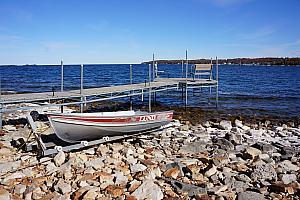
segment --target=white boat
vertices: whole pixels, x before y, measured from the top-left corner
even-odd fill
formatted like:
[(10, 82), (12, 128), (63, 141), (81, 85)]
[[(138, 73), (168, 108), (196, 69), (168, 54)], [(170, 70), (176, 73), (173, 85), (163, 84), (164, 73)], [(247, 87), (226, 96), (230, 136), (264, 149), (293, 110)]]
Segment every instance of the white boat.
[(167, 124), (172, 120), (173, 115), (173, 111), (158, 112), (152, 113), (143, 112), (137, 111), (120, 111), (116, 112), (87, 113), (73, 113), (51, 114), (48, 115), (49, 120), (51, 125), (53, 129), (56, 134), (60, 139), (69, 143), (74, 143), (87, 140), (99, 139), (105, 137), (109, 137), (119, 135), (127, 135), (137, 133), (154, 129)]

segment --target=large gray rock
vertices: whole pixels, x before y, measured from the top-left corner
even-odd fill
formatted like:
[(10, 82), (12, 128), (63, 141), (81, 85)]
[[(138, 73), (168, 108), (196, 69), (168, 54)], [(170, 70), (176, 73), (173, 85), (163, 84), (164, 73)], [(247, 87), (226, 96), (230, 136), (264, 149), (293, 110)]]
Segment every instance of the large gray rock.
[(25, 175), (21, 172), (16, 172), (12, 174), (11, 174), (2, 180), (1, 183), (4, 184), (8, 182), (10, 180), (15, 179), (19, 179), (25, 177)]
[(206, 143), (202, 142), (193, 142), (182, 146), (179, 151), (179, 153), (185, 154), (190, 153), (190, 154), (199, 153), (205, 151), (206, 151)]
[(125, 173), (121, 172), (117, 171), (116, 173), (115, 171), (115, 184), (119, 186), (119, 185), (124, 186), (126, 185), (128, 181), (128, 177), (123, 174)]
[(58, 153), (54, 158), (54, 162), (56, 166), (61, 166), (65, 161), (65, 153), (63, 151), (59, 151)]
[(0, 174), (3, 174), (13, 170), (15, 170), (21, 167), (21, 162), (20, 160), (18, 161), (10, 162), (0, 163)]
[(232, 128), (232, 126), (231, 121), (223, 120), (219, 123), (219, 127), (224, 130), (231, 130)]
[(145, 180), (132, 194), (132, 196), (136, 197), (138, 200), (149, 199), (154, 199), (159, 200), (163, 199), (163, 193), (159, 186), (156, 185), (153, 181), (154, 180)]
[(85, 162), (85, 167), (88, 168), (88, 167), (92, 167), (96, 170), (101, 169), (103, 166), (104, 168), (104, 158), (100, 157), (102, 158), (99, 158)]
[(258, 149), (253, 147), (249, 147), (247, 148), (246, 148), (245, 152), (245, 156), (249, 157), (247, 156), (249, 156), (253, 159), (259, 155), (263, 153)]
[(174, 188), (179, 192), (182, 192), (187, 193), (189, 197), (195, 196), (198, 195), (206, 194), (207, 192), (206, 188), (204, 188), (190, 184), (187, 184), (176, 180), (170, 179), (164, 179), (168, 181), (169, 181)]
[(238, 198), (236, 199), (241, 200), (265, 200), (265, 199), (264, 195), (263, 195), (259, 193), (250, 191), (245, 191), (247, 192), (243, 192), (238, 194)]
[(224, 138), (214, 138), (214, 142), (218, 145), (220, 146), (220, 148), (225, 150), (230, 151), (234, 150), (234, 146), (231, 142)]
[(69, 184), (62, 179), (59, 179), (59, 180), (55, 186), (54, 185), (55, 190), (61, 193), (61, 194), (65, 194), (71, 192), (72, 190), (71, 186), (69, 185), (71, 184)]
[(288, 160), (286, 160), (282, 161), (282, 162), (278, 164), (278, 167), (282, 168), (282, 170), (288, 172), (295, 171), (299, 171), (299, 167), (296, 165), (292, 164), (292, 162)]
[(188, 169), (185, 167), (187, 166), (183, 164), (178, 162), (172, 162), (174, 163), (169, 163), (162, 168), (163, 171), (166, 171), (170, 169), (175, 168), (179, 169), (180, 173), (177, 175), (181, 177), (184, 176), (184, 169)]
[(134, 173), (144, 171), (147, 167), (145, 165), (141, 164), (135, 164), (130, 166), (131, 173)]
[(217, 167), (214, 165), (213, 165), (205, 172), (205, 176), (208, 177), (210, 177), (215, 174), (217, 173)]
[(235, 121), (235, 126), (239, 128), (242, 128), (243, 126), (243, 125), (242, 121), (241, 121), (237, 119)]
[(277, 174), (274, 168), (271, 164), (267, 163), (269, 164), (260, 164), (256, 165), (251, 175), (252, 179), (257, 180), (276, 180), (277, 178)]
[(297, 180), (297, 176), (294, 174), (284, 174), (280, 176), (282, 181), (283, 181), (284, 184), (288, 184), (293, 182)]

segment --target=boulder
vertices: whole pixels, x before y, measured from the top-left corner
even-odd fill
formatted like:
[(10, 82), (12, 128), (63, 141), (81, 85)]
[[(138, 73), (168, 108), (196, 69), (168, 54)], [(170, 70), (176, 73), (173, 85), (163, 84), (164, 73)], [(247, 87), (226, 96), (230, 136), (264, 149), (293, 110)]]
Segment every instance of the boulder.
[(258, 149), (253, 147), (248, 147), (247, 149), (246, 147), (245, 154), (246, 157), (251, 157), (253, 159), (257, 156), (263, 153)]
[(60, 166), (65, 162), (65, 153), (63, 151), (59, 151), (57, 155), (54, 157), (54, 161), (55, 165), (59, 167)]
[(256, 165), (251, 175), (252, 179), (257, 180), (263, 179), (264, 180), (272, 180), (277, 179), (277, 174), (272, 164), (267, 163), (269, 164), (260, 164)]
[(286, 184), (286, 185), (293, 182), (297, 180), (297, 176), (294, 174), (282, 174), (280, 177), (284, 184)]
[(55, 186), (54, 185), (55, 190), (61, 193), (62, 194), (70, 193), (72, 190), (71, 186), (69, 185), (71, 184), (69, 184), (62, 179), (59, 179), (59, 180)]
[(134, 173), (143, 171), (148, 168), (144, 165), (142, 164), (134, 164), (130, 166), (131, 173)]
[(265, 200), (265, 199), (264, 195), (261, 194), (256, 192), (250, 191), (245, 191), (247, 192), (243, 192), (238, 194), (238, 198), (236, 199), (241, 200)]
[(163, 193), (159, 186), (156, 185), (153, 181), (154, 180), (145, 180), (132, 194), (132, 196), (136, 197), (138, 199), (154, 199), (159, 200), (163, 199)]
[(292, 162), (288, 160), (285, 160), (281, 162), (278, 164), (278, 167), (282, 168), (283, 171), (288, 172), (295, 171), (299, 171), (299, 167), (296, 165), (292, 164)]
[(7, 190), (0, 188), (0, 200), (10, 200), (11, 199), (11, 195)]
[(231, 121), (223, 120), (219, 123), (219, 127), (224, 130), (231, 130), (232, 128), (232, 126)]

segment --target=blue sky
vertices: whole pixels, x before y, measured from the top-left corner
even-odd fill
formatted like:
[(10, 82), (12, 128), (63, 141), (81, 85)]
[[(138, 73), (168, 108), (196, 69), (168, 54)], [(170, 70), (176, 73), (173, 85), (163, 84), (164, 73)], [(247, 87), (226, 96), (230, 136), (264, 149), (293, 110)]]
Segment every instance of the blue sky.
[(152, 53), (155, 53), (157, 59), (180, 59), (185, 57), (185, 49), (189, 49), (189, 58), (209, 58), (217, 56), (221, 58), (244, 57), (263, 57), (267, 56), (286, 57), (300, 57), (300, 0), (294, 0), (160, 0), (47, 0), (1, 0), (0, 13), (0, 64), (58, 64), (62, 58), (66, 64), (81, 63), (138, 63), (152, 59)]

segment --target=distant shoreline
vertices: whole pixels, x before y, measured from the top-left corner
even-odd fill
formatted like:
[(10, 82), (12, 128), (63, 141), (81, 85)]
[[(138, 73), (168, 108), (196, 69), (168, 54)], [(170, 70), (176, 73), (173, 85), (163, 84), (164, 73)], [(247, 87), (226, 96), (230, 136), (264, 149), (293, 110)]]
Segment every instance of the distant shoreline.
[[(290, 58), (282, 58), (269, 57), (265, 58), (242, 58), (222, 59), (218, 59), (218, 64), (223, 65), (238, 65), (245, 66), (249, 65), (266, 66), (300, 66), (300, 57)], [(213, 64), (217, 63), (215, 59), (211, 60), (212, 59), (189, 59), (188, 62), (190, 64), (208, 64), (212, 62)], [(156, 63), (161, 64), (180, 64), (185, 63), (185, 60), (181, 60), (175, 59), (177, 60), (155, 60)], [(154, 61), (145, 61), (147, 62), (143, 62), (140, 64), (150, 64)]]

